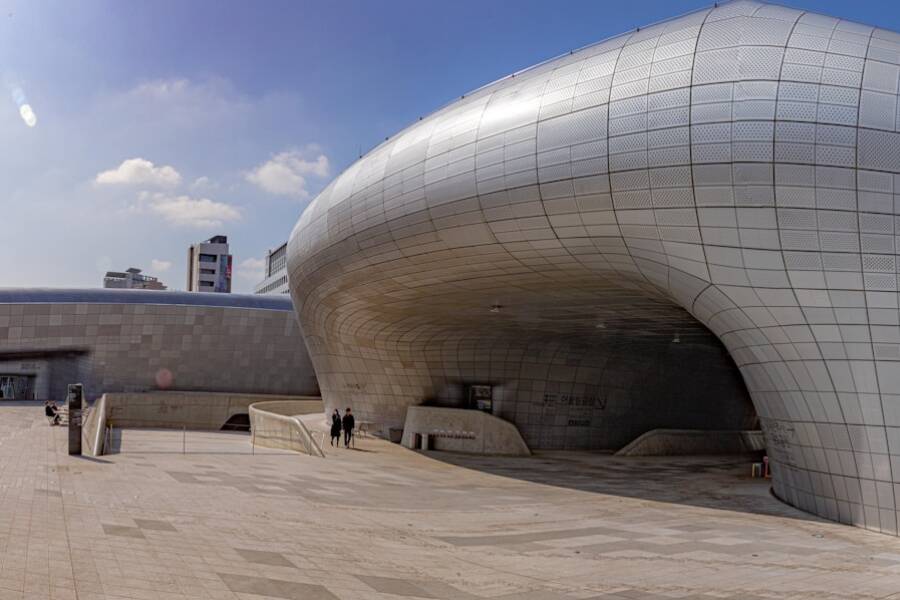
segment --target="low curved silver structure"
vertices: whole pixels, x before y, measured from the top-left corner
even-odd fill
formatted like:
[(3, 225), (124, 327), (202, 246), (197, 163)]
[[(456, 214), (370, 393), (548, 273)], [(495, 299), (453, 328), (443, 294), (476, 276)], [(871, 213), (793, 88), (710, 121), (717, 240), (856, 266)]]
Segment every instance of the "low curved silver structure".
[[(689, 409), (708, 422), (742, 407), (712, 331), (737, 365), (766, 432), (777, 494), (791, 504), (825, 517), (896, 535), (900, 489), (900, 326), (897, 245), (900, 234), (900, 34), (834, 18), (757, 2), (734, 2), (634, 31), (518, 73), (465, 96), (378, 146), (337, 178), (303, 213), (289, 242), (289, 276), (293, 296), (327, 405), (350, 403), (367, 417), (400, 423), (406, 405), (462, 395), (467, 384), (493, 384), (496, 408), (549, 437), (546, 446), (587, 422), (590, 436), (604, 437), (604, 410), (614, 406), (619, 421), (666, 404), (647, 396), (673, 394), (661, 418)], [(698, 380), (699, 395), (682, 390)]]
[(0, 375), (31, 379), (29, 394), (38, 399), (65, 399), (67, 383), (82, 382), (91, 398), (106, 392), (129, 392), (161, 389), (270, 394), (318, 395), (318, 387), (289, 298), (161, 291), (89, 289), (0, 289)]

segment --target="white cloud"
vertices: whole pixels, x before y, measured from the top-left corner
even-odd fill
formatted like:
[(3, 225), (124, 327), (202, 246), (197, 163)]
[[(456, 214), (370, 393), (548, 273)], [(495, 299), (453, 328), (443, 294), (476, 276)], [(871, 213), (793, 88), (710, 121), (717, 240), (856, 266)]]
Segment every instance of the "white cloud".
[(182, 95), (188, 91), (192, 85), (190, 81), (184, 78), (174, 78), (172, 79), (160, 79), (141, 82), (136, 87), (131, 90), (132, 94), (138, 96), (145, 96), (160, 99), (167, 99), (174, 96), (178, 96)]
[[(96, 106), (97, 117), (108, 114), (127, 118), (126, 122), (118, 124), (117, 135), (133, 132), (137, 139), (145, 139), (148, 133), (156, 140), (168, 139), (180, 146), (200, 143), (215, 151), (215, 147), (224, 148), (224, 141), (232, 138), (237, 129), (250, 136), (254, 134), (242, 128), (260, 123), (259, 117), (272, 118), (271, 110), (281, 110), (282, 95), (267, 95), (252, 97), (243, 94), (227, 79), (213, 77), (196, 80), (180, 78), (143, 81), (130, 89), (102, 96)], [(202, 134), (196, 141), (191, 139), (191, 132)]]
[(261, 281), (265, 276), (266, 261), (264, 259), (248, 258), (239, 263), (236, 272), (237, 276), (241, 278), (255, 283)]
[(162, 273), (168, 271), (172, 265), (171, 261), (162, 260), (153, 258), (151, 261), (151, 271), (157, 273)]
[(316, 150), (315, 146), (309, 146), (306, 152), (295, 150), (281, 152), (246, 175), (246, 180), (268, 192), (277, 195), (284, 195), (305, 198), (309, 196), (307, 188), (307, 177), (311, 176), (319, 178), (328, 177), (330, 170), (329, 160), (325, 155), (320, 153), (312, 159), (306, 159), (310, 154), (314, 154)]
[(138, 184), (165, 187), (175, 187), (181, 182), (181, 175), (171, 166), (156, 166), (151, 161), (141, 158), (132, 158), (124, 161), (116, 168), (99, 173), (94, 180), (97, 185), (122, 184)]
[(161, 193), (154, 193), (142, 192), (139, 196), (139, 205), (134, 209), (138, 212), (148, 212), (160, 216), (172, 225), (205, 228), (221, 227), (223, 223), (240, 220), (242, 215), (237, 208), (228, 204), (211, 200), (207, 198), (194, 198), (186, 195), (172, 196)]
[[(39, 123), (33, 130), (24, 124), (15, 101), (0, 113), (0, 128), (4, 135), (0, 158), (4, 176), (2, 202), (7, 220), (17, 226), (5, 228), (7, 247), (31, 248), (15, 261), (0, 261), (0, 278), (5, 285), (28, 286), (50, 285), (79, 287), (100, 285), (103, 272), (132, 266), (102, 257), (130, 256), (135, 266), (150, 268), (150, 259), (170, 256), (173, 266), (164, 274), (166, 279), (176, 278), (183, 267), (180, 257), (184, 243), (224, 232), (243, 240), (258, 230), (278, 230), (286, 225), (284, 212), (266, 211), (250, 216), (244, 200), (248, 194), (269, 195), (244, 180), (247, 171), (272, 157), (269, 152), (286, 150), (281, 137), (287, 129), (305, 128), (307, 117), (299, 90), (240, 90), (227, 79), (212, 77), (136, 81), (128, 76), (123, 80), (84, 81), (64, 106), (49, 109), (54, 114), (50, 129), (37, 97), (30, 99)], [(162, 206), (151, 213), (149, 198), (141, 204), (136, 195), (142, 190), (198, 199), (206, 198), (231, 205), (244, 216), (238, 221), (224, 221), (224, 230), (176, 227), (161, 217)], [(152, 161), (157, 169), (169, 164), (181, 174), (178, 186), (95, 184), (95, 175), (136, 157)], [(135, 235), (135, 228), (154, 228), (152, 248), (144, 235)], [(212, 188), (190, 187), (201, 174), (209, 177)], [(318, 181), (310, 178), (309, 193), (314, 195)], [(60, 244), (72, 249), (60, 255)], [(166, 247), (179, 250), (171, 256)], [(84, 236), (84, 231), (103, 233)]]
[(218, 185), (212, 181), (209, 177), (205, 176), (201, 176), (194, 180), (190, 187), (191, 189), (196, 191), (214, 189), (218, 187)]

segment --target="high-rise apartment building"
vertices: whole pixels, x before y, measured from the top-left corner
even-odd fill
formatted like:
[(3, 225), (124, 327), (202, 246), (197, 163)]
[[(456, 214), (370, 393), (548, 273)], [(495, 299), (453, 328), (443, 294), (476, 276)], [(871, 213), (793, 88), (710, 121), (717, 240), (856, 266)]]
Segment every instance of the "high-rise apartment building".
[(199, 243), (192, 245), (188, 251), (187, 290), (195, 292), (212, 292), (231, 293), (232, 265), (232, 256), (229, 252), (227, 236), (219, 235)]
[(266, 274), (264, 280), (255, 286), (254, 294), (277, 294), (289, 292), (286, 262), (287, 243), (285, 242), (274, 250), (270, 249), (267, 253), (266, 260)]
[(141, 269), (132, 267), (123, 272), (115, 272), (111, 271), (106, 273), (103, 280), (103, 288), (128, 289), (138, 289), (165, 290), (168, 288), (164, 284), (155, 277), (145, 275), (141, 274)]

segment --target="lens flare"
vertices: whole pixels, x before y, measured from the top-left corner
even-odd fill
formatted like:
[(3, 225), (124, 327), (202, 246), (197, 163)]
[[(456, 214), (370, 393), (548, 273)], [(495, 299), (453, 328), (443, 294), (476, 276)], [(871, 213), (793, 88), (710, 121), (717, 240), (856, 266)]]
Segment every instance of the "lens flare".
[(32, 128), (36, 126), (37, 122), (37, 117), (35, 111), (29, 103), (22, 87), (16, 84), (11, 84), (7, 79), (7, 85), (9, 89), (12, 99), (18, 107), (20, 115), (23, 121), (27, 126)]
[(34, 127), (37, 123), (37, 118), (32, 108), (29, 104), (23, 104), (19, 110), (21, 116), (23, 120), (28, 127)]
[(158, 370), (155, 376), (155, 381), (158, 388), (163, 390), (167, 389), (171, 387), (174, 381), (174, 377), (171, 371), (167, 368), (163, 368)]

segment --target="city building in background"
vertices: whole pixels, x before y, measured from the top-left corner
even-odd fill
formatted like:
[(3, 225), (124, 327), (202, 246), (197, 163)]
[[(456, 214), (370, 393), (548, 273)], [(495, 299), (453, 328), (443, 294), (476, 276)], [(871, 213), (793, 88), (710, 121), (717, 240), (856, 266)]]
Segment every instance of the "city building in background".
[(166, 290), (167, 286), (165, 285), (155, 277), (143, 275), (140, 269), (132, 267), (123, 272), (118, 272), (110, 271), (105, 274), (103, 281), (103, 288), (122, 289), (137, 289), (160, 290)]
[(209, 239), (191, 246), (188, 252), (187, 291), (194, 292), (212, 292), (231, 293), (232, 265), (232, 256), (229, 252), (227, 236), (217, 235)]
[(287, 277), (286, 259), (287, 253), (287, 243), (285, 242), (275, 249), (271, 249), (267, 252), (266, 261), (266, 273), (265, 278), (254, 288), (254, 293), (259, 294), (272, 294), (289, 293), (289, 289)]

